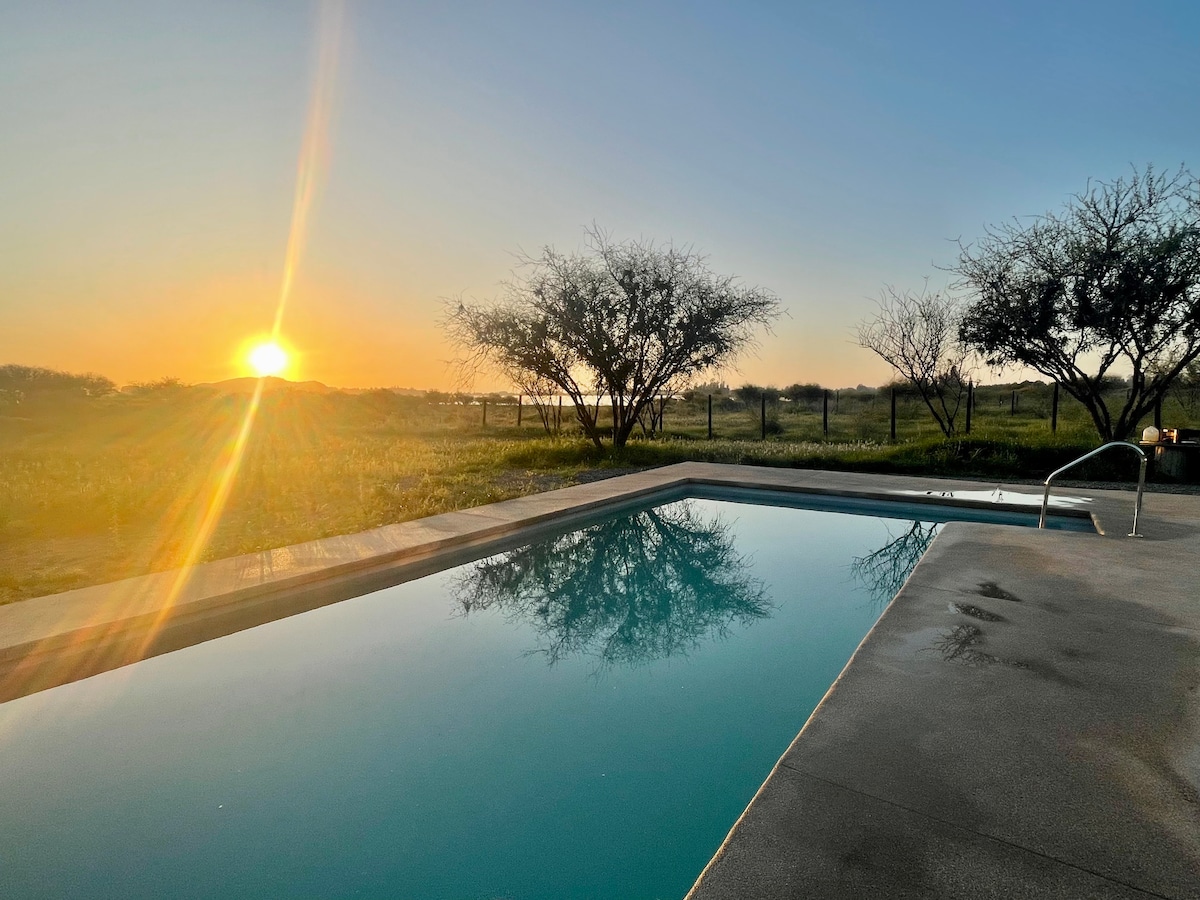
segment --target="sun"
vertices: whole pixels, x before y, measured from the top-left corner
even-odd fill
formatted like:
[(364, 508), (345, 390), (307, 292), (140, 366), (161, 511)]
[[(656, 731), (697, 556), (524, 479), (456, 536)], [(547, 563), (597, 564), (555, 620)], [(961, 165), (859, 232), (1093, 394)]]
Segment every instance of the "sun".
[(249, 352), (247, 358), (250, 367), (258, 377), (277, 375), (285, 369), (288, 363), (288, 354), (276, 341), (266, 341), (255, 345)]

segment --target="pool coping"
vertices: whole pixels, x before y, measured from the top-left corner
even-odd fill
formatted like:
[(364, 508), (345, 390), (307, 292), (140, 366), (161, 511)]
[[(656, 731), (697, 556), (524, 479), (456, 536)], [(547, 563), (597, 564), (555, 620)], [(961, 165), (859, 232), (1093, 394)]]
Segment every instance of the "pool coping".
[[(1181, 585), (1196, 584), (1195, 560), (1200, 557), (1200, 497), (1154, 494), (1147, 499), (1140, 541), (1124, 539), (1133, 508), (1131, 492), (1062, 490), (1089, 495), (1096, 536), (966, 523), (947, 524), (782, 758), (688, 895), (693, 899), (811, 896), (984, 896), (1200, 896), (1200, 817), (1200, 725), (1197, 667), (1200, 613)], [(971, 481), (684, 463), (363, 532), (204, 564), (186, 572), (162, 573), (0, 606), (0, 700), (20, 696), (415, 577), (569, 526), (599, 512), (703, 485), (997, 508), (981, 500), (958, 503), (940, 494), (993, 486)], [(937, 659), (929, 645), (940, 633), (966, 625), (977, 630), (963, 651), (979, 665)], [(1167, 700), (1140, 703), (1121, 691), (1127, 681)], [(1040, 498), (1037, 485), (997, 485), (1007, 493)], [(996, 623), (963, 617), (962, 610), (998, 609)], [(1009, 791), (1019, 792), (1036, 812), (1013, 811)], [(954, 712), (946, 722), (931, 711), (939, 707)], [(1054, 773), (1045, 784), (1027, 773)], [(1060, 656), (1066, 641), (1075, 656)]]

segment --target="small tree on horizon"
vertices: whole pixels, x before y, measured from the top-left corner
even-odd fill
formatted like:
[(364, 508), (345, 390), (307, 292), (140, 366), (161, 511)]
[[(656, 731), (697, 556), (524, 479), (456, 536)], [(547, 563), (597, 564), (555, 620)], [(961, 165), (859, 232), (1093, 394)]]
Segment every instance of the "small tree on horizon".
[(971, 352), (959, 339), (961, 312), (958, 302), (948, 294), (923, 290), (919, 293), (898, 290), (888, 285), (880, 294), (876, 316), (860, 323), (857, 336), (859, 345), (876, 353), (918, 394), (947, 438), (954, 438), (957, 428), (957, 416), (966, 398)]
[(6, 364), (0, 366), (0, 389), (26, 399), (36, 396), (70, 396), (91, 398), (113, 394), (116, 390), (116, 385), (110, 378), (92, 372), (74, 373), (42, 367)]
[(747, 383), (738, 388), (733, 392), (738, 400), (749, 407), (757, 406), (764, 399), (770, 403), (776, 403), (781, 395), (781, 391), (777, 388), (770, 386), (763, 386)]
[(791, 401), (798, 403), (802, 402), (812, 403), (821, 401), (826, 389), (815, 383), (794, 383), (782, 389), (781, 395)]
[[(642, 240), (617, 242), (595, 228), (588, 233), (588, 253), (565, 254), (546, 246), (538, 257), (522, 257), (518, 272), (498, 299), (480, 303), (458, 302), (444, 322), (452, 341), (465, 353), (459, 362), (469, 374), (481, 366), (497, 369), (518, 386), (552, 384), (570, 399), (583, 432), (599, 449), (610, 435), (614, 447), (622, 447), (657, 398), (678, 393), (697, 376), (728, 364), (753, 344), (756, 328), (768, 328), (779, 313), (779, 300), (767, 290), (740, 285), (734, 277), (714, 274), (696, 250)], [(611, 403), (611, 428), (601, 423), (601, 397)]]

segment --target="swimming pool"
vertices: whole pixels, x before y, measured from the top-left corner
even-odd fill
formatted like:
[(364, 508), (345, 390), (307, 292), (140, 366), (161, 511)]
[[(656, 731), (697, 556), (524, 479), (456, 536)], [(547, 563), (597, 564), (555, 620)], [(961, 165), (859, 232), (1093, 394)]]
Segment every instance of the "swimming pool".
[(686, 890), (934, 535), (942, 515), (933, 506), (856, 515), (701, 497), (603, 517), (584, 528), (389, 588), (0, 705), (0, 894), (7, 897), (395, 896), (424, 898), (679, 897)]

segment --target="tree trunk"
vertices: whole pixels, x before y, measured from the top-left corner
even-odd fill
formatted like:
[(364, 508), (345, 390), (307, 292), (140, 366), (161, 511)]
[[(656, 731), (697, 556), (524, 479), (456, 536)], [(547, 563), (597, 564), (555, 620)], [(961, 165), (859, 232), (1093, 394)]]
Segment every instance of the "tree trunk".
[(1064, 387), (1067, 391), (1084, 405), (1092, 419), (1102, 443), (1111, 441), (1113, 432), (1107, 409), (1101, 398), (1071, 382), (1065, 382)]
[(614, 433), (613, 445), (614, 449), (624, 447), (628, 440), (636, 423), (636, 420), (632, 420), (624, 424), (619, 430)]
[(603, 443), (598, 423), (598, 417), (593, 417), (585, 402), (572, 396), (572, 402), (575, 407), (577, 418), (585, 434), (595, 445), (598, 449), (603, 450)]

